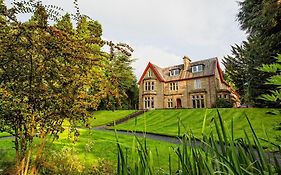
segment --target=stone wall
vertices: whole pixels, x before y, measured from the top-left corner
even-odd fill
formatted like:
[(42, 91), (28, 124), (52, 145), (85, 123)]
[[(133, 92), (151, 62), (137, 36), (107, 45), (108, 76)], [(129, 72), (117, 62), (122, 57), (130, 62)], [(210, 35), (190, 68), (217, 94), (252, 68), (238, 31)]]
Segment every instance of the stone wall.
[[(221, 91), (227, 91), (227, 87), (220, 79), (218, 70), (215, 71), (215, 75), (200, 77), (196, 78), (177, 81), (164, 82), (160, 82), (154, 74), (152, 70), (148, 69), (145, 76), (144, 76), (143, 80), (139, 85), (139, 109), (144, 109), (144, 103), (143, 101), (144, 97), (154, 97), (154, 108), (159, 109), (164, 108), (168, 108), (168, 99), (172, 99), (173, 104), (172, 108), (176, 107), (177, 103), (177, 98), (181, 103), (181, 107), (186, 108), (193, 108), (192, 96), (198, 97), (196, 96), (204, 96), (204, 107), (211, 108), (216, 102), (216, 100)], [(146, 81), (154, 82), (154, 91), (145, 91), (144, 86)], [(170, 90), (170, 83), (178, 83), (178, 89), (174, 90)], [(201, 88), (195, 89), (195, 80), (201, 80)], [(151, 72), (149, 77), (149, 71)]]

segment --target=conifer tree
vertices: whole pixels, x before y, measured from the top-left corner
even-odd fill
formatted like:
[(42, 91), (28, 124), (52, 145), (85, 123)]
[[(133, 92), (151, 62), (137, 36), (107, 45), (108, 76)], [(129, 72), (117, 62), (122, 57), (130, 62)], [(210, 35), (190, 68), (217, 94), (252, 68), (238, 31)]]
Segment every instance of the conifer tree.
[(242, 97), (242, 101), (245, 103), (252, 103), (258, 106), (266, 106), (265, 102), (261, 100), (257, 97), (274, 89), (274, 87), (269, 85), (265, 85), (266, 80), (271, 74), (263, 72), (258, 69), (262, 64), (268, 64), (276, 62), (274, 58), (281, 52), (281, 5), (278, 0), (245, 0), (239, 3), (240, 7), (240, 11), (238, 14), (238, 20), (240, 23), (242, 29), (246, 31), (249, 35), (247, 41), (245, 41), (240, 45), (232, 46), (232, 55), (229, 55), (224, 58), (224, 64), (226, 68), (226, 73), (232, 83), (234, 83), (238, 91)]

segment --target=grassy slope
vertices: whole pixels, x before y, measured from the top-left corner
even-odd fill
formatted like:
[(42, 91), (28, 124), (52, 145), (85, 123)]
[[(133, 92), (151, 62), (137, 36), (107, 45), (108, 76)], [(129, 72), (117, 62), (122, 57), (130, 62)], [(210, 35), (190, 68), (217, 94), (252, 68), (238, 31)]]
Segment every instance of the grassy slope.
[[(196, 137), (200, 138), (201, 136), (204, 117), (206, 115), (205, 132), (209, 133), (211, 129), (215, 129), (213, 124), (211, 124), (211, 119), (217, 115), (216, 109), (182, 109), (178, 110), (158, 110), (150, 111), (141, 116), (136, 119), (131, 120), (115, 127), (118, 129), (138, 131), (144, 131), (152, 133), (158, 133), (166, 135), (174, 135), (174, 136), (178, 134), (178, 117), (183, 122), (180, 126), (180, 131), (181, 135), (185, 133), (185, 128), (187, 131), (192, 130), (192, 131)], [(225, 127), (230, 131), (230, 126), (232, 118), (234, 123), (234, 138), (240, 138), (244, 136), (243, 129), (250, 130), (249, 126), (245, 117), (245, 113), (248, 116), (258, 136), (262, 138), (267, 138), (267, 137), (264, 131), (266, 131), (270, 141), (280, 144), (281, 143), (276, 141), (276, 136), (281, 135), (281, 131), (276, 130), (272, 129), (281, 121), (281, 114), (275, 115), (269, 114), (266, 112), (274, 110), (272, 109), (245, 108), (241, 109), (218, 109), (225, 123)]]
[[(117, 110), (113, 111), (107, 110), (100, 110), (102, 111), (97, 111), (93, 112), (92, 118), (91, 116), (89, 119), (89, 120), (91, 127), (94, 127), (104, 125), (108, 123), (112, 122), (125, 117), (137, 111), (138, 110)], [(63, 124), (64, 127), (68, 127), (69, 126), (69, 122), (65, 120)]]
[(90, 122), (91, 126), (98, 126), (103, 125), (110, 122), (115, 121), (119, 119), (123, 118), (137, 111), (135, 110), (116, 110), (114, 111), (95, 111), (92, 118), (91, 117)]

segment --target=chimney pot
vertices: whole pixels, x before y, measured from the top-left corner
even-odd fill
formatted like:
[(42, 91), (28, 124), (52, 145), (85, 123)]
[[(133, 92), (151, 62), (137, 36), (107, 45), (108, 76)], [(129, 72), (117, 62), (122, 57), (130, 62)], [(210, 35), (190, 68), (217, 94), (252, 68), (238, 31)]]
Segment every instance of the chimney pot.
[(183, 58), (184, 64), (184, 70), (188, 70), (191, 60), (188, 56), (184, 56)]

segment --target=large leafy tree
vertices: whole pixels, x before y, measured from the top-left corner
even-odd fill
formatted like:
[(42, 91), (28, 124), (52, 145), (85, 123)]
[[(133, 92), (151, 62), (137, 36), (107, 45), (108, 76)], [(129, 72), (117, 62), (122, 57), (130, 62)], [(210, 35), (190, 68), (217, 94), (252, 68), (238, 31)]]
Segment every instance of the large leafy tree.
[[(133, 73), (133, 69), (131, 66), (131, 62), (133, 61), (130, 56), (118, 50), (112, 52), (108, 57), (107, 64), (105, 65), (107, 70), (106, 72), (107, 82), (107, 88), (108, 92), (106, 97), (102, 101), (98, 109), (112, 109), (112, 110), (121, 108), (122, 109), (135, 109), (138, 102), (138, 89), (135, 75)], [(113, 94), (118, 94), (116, 95)]]
[(234, 83), (238, 91), (242, 97), (242, 101), (246, 103), (252, 103), (261, 106), (267, 105), (257, 97), (262, 94), (267, 92), (275, 87), (264, 84), (266, 80), (271, 74), (263, 72), (258, 69), (262, 64), (269, 64), (275, 62), (274, 57), (280, 52), (281, 48), (281, 7), (280, 1), (276, 0), (245, 0), (239, 3), (240, 7), (240, 11), (238, 14), (238, 20), (241, 24), (241, 28), (249, 34), (247, 41), (245, 41), (240, 45), (232, 46), (232, 55), (229, 55), (224, 58), (224, 64), (226, 68), (226, 73), (229, 77), (230, 81)]
[[(111, 66), (120, 61), (119, 65), (129, 65), (128, 61), (118, 58), (113, 63), (110, 58), (110, 54), (102, 52), (101, 47), (108, 42), (101, 40), (102, 31), (101, 25), (96, 21), (82, 17), (78, 18), (77, 28), (74, 28), (71, 22), (69, 13), (66, 15), (53, 26), (48, 24), (48, 15), (44, 7), (39, 3), (33, 4), (36, 9), (32, 17), (29, 21), (22, 23), (16, 20), (15, 14), (20, 8), (7, 9), (1, 0), (0, 5), (0, 95), (0, 127), (1, 131), (9, 132), (15, 136), (15, 143), (17, 166), (17, 174), (37, 174), (37, 170), (48, 138), (54, 139), (58, 137), (58, 134), (64, 130), (62, 124), (64, 120), (67, 120), (73, 125), (69, 128), (78, 136), (74, 126), (77, 122), (82, 121), (86, 123), (91, 111), (97, 109), (102, 99), (110, 95), (117, 100), (125, 91), (125, 89), (116, 89), (124, 85), (119, 81), (115, 81), (113, 76), (107, 72), (112, 72)], [(34, 150), (34, 138), (39, 137), (39, 143)], [(121, 52), (123, 47), (118, 47)], [(116, 45), (111, 44), (112, 48)]]

